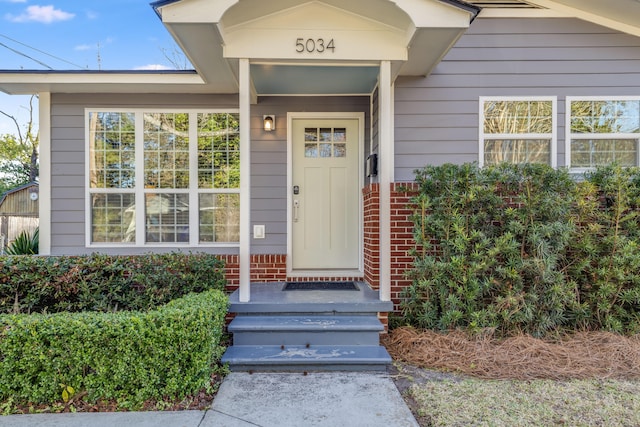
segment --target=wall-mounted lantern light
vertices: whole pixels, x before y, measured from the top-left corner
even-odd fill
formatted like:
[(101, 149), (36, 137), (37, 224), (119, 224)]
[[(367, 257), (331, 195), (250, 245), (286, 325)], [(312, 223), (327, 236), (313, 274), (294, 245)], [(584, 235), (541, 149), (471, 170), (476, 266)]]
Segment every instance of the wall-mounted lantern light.
[(263, 116), (263, 120), (264, 130), (267, 131), (271, 131), (275, 130), (275, 115), (265, 115)]

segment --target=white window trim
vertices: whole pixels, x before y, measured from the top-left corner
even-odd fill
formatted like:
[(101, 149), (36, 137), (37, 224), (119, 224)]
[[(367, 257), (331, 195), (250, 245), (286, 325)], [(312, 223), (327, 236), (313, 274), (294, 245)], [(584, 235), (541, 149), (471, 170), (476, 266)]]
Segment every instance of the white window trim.
[[(216, 113), (239, 114), (239, 108), (222, 109), (218, 108), (204, 109), (183, 108), (179, 107), (171, 108), (118, 108), (111, 106), (107, 107), (89, 107), (84, 109), (85, 138), (84, 142), (85, 152), (85, 173), (84, 177), (85, 197), (85, 247), (90, 248), (187, 248), (236, 248), (240, 247), (240, 242), (199, 242), (198, 228), (199, 222), (198, 209), (189, 209), (189, 242), (157, 242), (145, 243), (145, 229), (137, 225), (145, 223), (144, 209), (136, 209), (136, 237), (136, 242), (106, 242), (91, 242), (91, 194), (100, 193), (126, 193), (135, 194), (136, 202), (144, 200), (145, 191), (144, 187), (137, 184), (135, 188), (111, 189), (91, 189), (89, 185), (90, 167), (90, 152), (89, 148), (90, 124), (87, 116), (91, 113), (135, 113), (136, 128), (135, 132), (136, 148), (135, 158), (136, 166), (136, 183), (143, 174), (144, 162), (144, 150), (138, 148), (138, 142), (144, 140), (143, 113), (186, 113), (190, 115), (190, 120), (198, 120), (193, 117), (199, 113)], [(187, 189), (161, 189), (156, 192), (177, 193), (189, 193), (189, 206), (198, 206), (198, 195), (204, 193), (225, 194), (240, 194), (240, 188), (234, 189), (206, 189), (191, 188)], [(197, 165), (197, 144), (190, 143), (197, 140), (197, 126), (189, 127), (189, 150), (190, 166)], [(197, 168), (190, 167), (189, 179), (190, 183), (197, 182)]]
[(526, 133), (516, 135), (522, 139), (547, 139), (551, 134), (550, 149), (550, 166), (556, 169), (558, 164), (557, 141), (557, 96), (481, 96), (479, 99), (479, 125), (478, 129), (479, 135), (479, 141), (478, 150), (479, 156), (478, 163), (480, 167), (484, 167), (484, 151), (485, 139), (500, 139), (513, 138), (515, 134), (485, 134), (484, 129), (484, 104), (488, 101), (551, 101), (552, 105), (552, 134)]
[(640, 101), (640, 96), (567, 96), (565, 100), (565, 164), (571, 173), (582, 174), (593, 170), (596, 168), (586, 168), (582, 167), (578, 168), (571, 167), (571, 143), (572, 139), (635, 139), (637, 143), (636, 161), (638, 166), (640, 166), (640, 134), (636, 133), (587, 133), (574, 135), (571, 130), (571, 103), (574, 101)]

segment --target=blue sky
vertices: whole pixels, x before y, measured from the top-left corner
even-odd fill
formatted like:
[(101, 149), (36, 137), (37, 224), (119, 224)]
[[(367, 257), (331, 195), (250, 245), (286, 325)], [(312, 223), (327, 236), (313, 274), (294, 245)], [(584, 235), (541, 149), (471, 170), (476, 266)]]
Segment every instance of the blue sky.
[[(0, 0), (0, 70), (33, 69), (44, 70), (50, 67), (56, 70), (101, 69), (106, 70), (154, 69), (174, 68), (163, 52), (163, 48), (170, 55), (178, 49), (150, 5), (150, 0)], [(12, 97), (0, 92), (0, 110), (15, 116), (21, 121), (26, 120), (28, 115), (24, 107), (28, 105), (28, 97)], [(0, 114), (0, 134), (14, 133), (15, 125)]]

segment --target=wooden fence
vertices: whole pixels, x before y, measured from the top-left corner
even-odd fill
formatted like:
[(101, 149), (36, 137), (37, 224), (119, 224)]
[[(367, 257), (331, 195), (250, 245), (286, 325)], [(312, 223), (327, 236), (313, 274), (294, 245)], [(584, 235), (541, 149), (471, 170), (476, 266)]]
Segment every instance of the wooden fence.
[(35, 214), (0, 214), (0, 254), (4, 253), (8, 245), (23, 231), (31, 233), (39, 226), (39, 217)]

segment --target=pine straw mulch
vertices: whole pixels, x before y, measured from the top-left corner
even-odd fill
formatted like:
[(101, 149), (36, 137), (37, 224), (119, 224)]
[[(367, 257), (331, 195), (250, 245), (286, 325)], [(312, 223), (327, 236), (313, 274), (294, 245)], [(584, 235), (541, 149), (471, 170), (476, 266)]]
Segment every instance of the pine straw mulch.
[(403, 327), (391, 331), (382, 341), (392, 357), (396, 360), (420, 367), (460, 373), (484, 379), (513, 379), (518, 380), (549, 379), (558, 380), (600, 378), (623, 379), (640, 379), (640, 336), (626, 337), (607, 332), (580, 332), (555, 340), (544, 340), (525, 335), (520, 335), (503, 339), (497, 339), (489, 334), (475, 337), (470, 337), (462, 331), (454, 331), (444, 334), (431, 331), (422, 331), (409, 327)]

